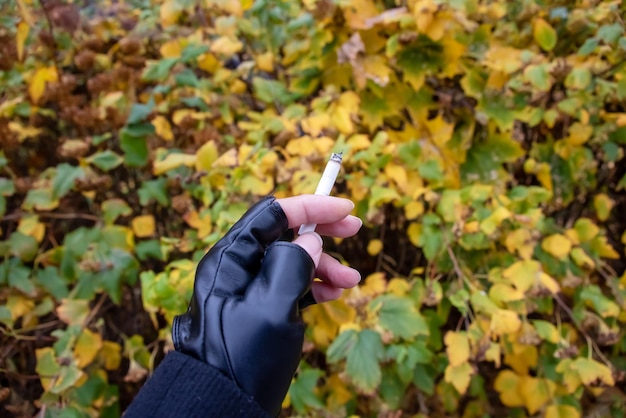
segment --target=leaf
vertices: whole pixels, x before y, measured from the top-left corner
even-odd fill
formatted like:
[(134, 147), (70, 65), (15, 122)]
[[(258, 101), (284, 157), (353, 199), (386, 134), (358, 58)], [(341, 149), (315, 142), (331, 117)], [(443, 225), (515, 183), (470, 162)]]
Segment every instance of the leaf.
[(517, 313), (513, 311), (504, 309), (500, 309), (492, 316), (491, 321), (491, 331), (496, 335), (501, 336), (507, 334), (512, 334), (516, 332), (521, 328), (522, 324)]
[(535, 20), (533, 28), (533, 35), (535, 40), (540, 47), (545, 51), (551, 51), (556, 46), (557, 40), (557, 36), (556, 32), (552, 26), (547, 22), (543, 19), (540, 18)]
[(383, 245), (382, 241), (378, 239), (374, 239), (369, 242), (367, 246), (367, 251), (370, 256), (375, 256), (379, 254), (382, 250), (383, 249)]
[(539, 275), (541, 268), (541, 266), (539, 262), (532, 260), (525, 260), (521, 261), (518, 261), (503, 271), (502, 276), (517, 288), (520, 292), (525, 292), (533, 286), (539, 279)]
[(537, 333), (540, 338), (551, 343), (556, 344), (560, 341), (560, 337), (559, 333), (557, 329), (554, 325), (547, 321), (541, 320), (533, 320), (532, 323)]
[(519, 387), (521, 383), (519, 376), (510, 370), (501, 370), (495, 380), (494, 385), (495, 390), (499, 393), (501, 402), (506, 406), (511, 407), (520, 407), (525, 405), (524, 400), (519, 392)]
[(595, 195), (593, 201), (597, 216), (600, 221), (605, 221), (609, 218), (611, 210), (615, 206), (615, 202), (610, 197), (603, 193)]
[(138, 192), (140, 200), (140, 204), (144, 206), (148, 205), (152, 200), (156, 200), (161, 206), (167, 207), (170, 201), (167, 189), (167, 179), (163, 177), (156, 179), (142, 182), (142, 184)]
[(557, 404), (553, 404), (546, 407), (544, 418), (580, 418), (581, 416), (580, 412), (573, 406), (564, 404), (555, 405)]
[(453, 385), (457, 392), (462, 395), (465, 394), (469, 386), (471, 380), (471, 376), (474, 374), (474, 370), (468, 361), (456, 366), (448, 365), (445, 370), (444, 376), (444, 380), (449, 383)]
[(103, 341), (102, 348), (100, 351), (100, 355), (103, 360), (105, 370), (116, 370), (120, 366), (121, 360), (121, 348), (120, 344), (110, 341)]
[(153, 174), (157, 176), (174, 169), (182, 165), (189, 167), (195, 166), (197, 159), (196, 155), (192, 155), (179, 153), (171, 153), (166, 156), (164, 160), (153, 162)]
[(155, 232), (155, 228), (156, 224), (154, 216), (150, 215), (142, 215), (134, 218), (131, 223), (133, 231), (136, 237), (140, 238), (151, 237)]
[(571, 71), (567, 76), (565, 80), (565, 86), (569, 89), (582, 90), (586, 88), (591, 82), (592, 75), (590, 70), (588, 68), (580, 67), (574, 67)]
[(580, 218), (574, 223), (574, 228), (577, 234), (578, 239), (582, 242), (586, 242), (589, 241), (597, 236), (599, 232), (599, 228), (594, 222), (587, 218)]
[(252, 81), (255, 96), (259, 99), (266, 103), (271, 104), (277, 103), (281, 105), (286, 105), (292, 102), (295, 98), (294, 94), (289, 92), (286, 86), (282, 82), (275, 80), (270, 80), (260, 77), (254, 77)]
[(597, 285), (587, 285), (589, 286), (584, 286), (580, 292), (580, 298), (593, 308), (594, 310), (604, 318), (611, 317), (618, 317), (620, 313), (620, 308), (616, 303), (604, 295), (601, 290)]
[(110, 150), (107, 150), (94, 154), (84, 160), (89, 163), (94, 165), (100, 169), (106, 172), (111, 170), (117, 167), (122, 164), (123, 160), (119, 155), (114, 152)]
[(81, 325), (86, 318), (90, 311), (88, 300), (72, 299), (63, 299), (60, 305), (56, 308), (56, 312), (59, 319), (69, 325)]
[(302, 414), (309, 411), (309, 408), (318, 409), (323, 409), (325, 406), (317, 393), (318, 383), (319, 380), (322, 376), (322, 371), (318, 369), (309, 369), (300, 371), (290, 386), (288, 393), (292, 404), (296, 411)]
[(393, 336), (407, 339), (413, 338), (418, 335), (429, 335), (429, 329), (428, 324), (416, 308), (412, 300), (408, 298), (391, 295), (383, 295), (373, 300), (370, 304), (370, 311), (377, 312), (379, 324), (385, 329), (392, 332)]
[(212, 53), (230, 56), (242, 50), (244, 44), (236, 38), (224, 35), (220, 37), (211, 43), (210, 49)]
[(36, 256), (39, 249), (37, 241), (34, 237), (26, 235), (20, 232), (13, 232), (7, 241), (11, 254), (19, 257), (25, 261), (32, 261)]
[(346, 373), (358, 388), (367, 393), (371, 393), (377, 388), (380, 383), (382, 378), (382, 374), (379, 362), (383, 359), (384, 353), (384, 348), (382, 340), (380, 336), (377, 332), (370, 330), (357, 331), (353, 330), (349, 330), (340, 334), (338, 338), (329, 346), (327, 353), (327, 358), (330, 363), (335, 363), (344, 358), (347, 360), (346, 367)]
[(54, 350), (52, 347), (38, 348), (35, 351), (37, 362), (35, 370), (40, 377), (42, 385), (45, 390), (49, 391), (54, 383), (60, 371), (60, 366), (57, 362)]
[(132, 214), (132, 210), (125, 201), (120, 199), (115, 198), (107, 200), (102, 203), (102, 207), (103, 217), (105, 224), (109, 225), (114, 223), (119, 216), (128, 216)]
[(583, 384), (590, 386), (590, 385), (597, 386), (601, 384), (609, 386), (614, 386), (615, 382), (610, 369), (604, 364), (590, 358), (580, 357), (573, 361), (569, 367), (573, 371), (577, 372)]
[(56, 82), (58, 79), (58, 75), (55, 66), (50, 66), (37, 69), (30, 81), (28, 89), (31, 99), (35, 104), (39, 103), (39, 102), (45, 91), (48, 82)]
[(529, 414), (533, 415), (537, 412), (549, 401), (553, 398), (556, 385), (555, 383), (547, 379), (542, 379), (530, 376), (522, 376), (520, 380), (519, 392), (524, 400), (524, 403)]
[(29, 24), (23, 21), (17, 25), (16, 38), (17, 52), (19, 61), (22, 62), (24, 57), (24, 46), (28, 37), (29, 31)]
[(567, 258), (572, 248), (572, 244), (570, 240), (566, 237), (560, 234), (553, 234), (543, 239), (541, 246), (543, 250), (555, 257), (561, 260)]
[[(142, 124), (138, 125), (133, 125), (125, 127), (120, 132), (120, 146), (124, 153), (124, 161), (131, 167), (140, 167), (146, 165), (148, 158), (148, 148), (145, 136), (154, 131), (154, 127), (150, 124)], [(145, 131), (146, 135), (142, 135)]]
[(82, 167), (75, 166), (65, 163), (57, 165), (55, 176), (52, 185), (52, 199), (58, 199), (66, 195), (74, 186), (75, 181), (84, 177), (84, 171)]
[(103, 345), (102, 338), (98, 333), (93, 332), (88, 329), (84, 329), (78, 338), (74, 347), (73, 352), (78, 367), (83, 368), (90, 364), (95, 359)]
[(155, 129), (156, 134), (160, 137), (167, 141), (172, 141), (174, 138), (171, 125), (167, 119), (163, 116), (159, 115), (160, 116), (155, 117), (151, 122)]
[(450, 366), (455, 367), (467, 362), (470, 357), (470, 346), (468, 337), (465, 332), (458, 332), (448, 331), (445, 336), (444, 340), (446, 345), (446, 352)]

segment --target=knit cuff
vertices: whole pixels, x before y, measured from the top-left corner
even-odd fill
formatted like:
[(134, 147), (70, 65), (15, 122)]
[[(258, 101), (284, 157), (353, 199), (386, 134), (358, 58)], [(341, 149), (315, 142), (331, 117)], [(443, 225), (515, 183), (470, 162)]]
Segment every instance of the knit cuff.
[(209, 365), (179, 352), (173, 351), (168, 354), (145, 384), (124, 414), (124, 418), (145, 417), (192, 417), (235, 417), (268, 418), (268, 414), (249, 396), (240, 390), (234, 382)]

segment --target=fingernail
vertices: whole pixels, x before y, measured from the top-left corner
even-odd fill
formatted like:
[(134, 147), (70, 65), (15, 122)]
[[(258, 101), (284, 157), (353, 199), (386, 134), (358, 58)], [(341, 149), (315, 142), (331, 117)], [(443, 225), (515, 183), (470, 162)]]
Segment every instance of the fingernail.
[(323, 246), (323, 240), (321, 236), (318, 233), (314, 232), (307, 232), (302, 235), (311, 235), (316, 237), (319, 242), (320, 246), (324, 247)]
[(357, 216), (349, 215), (349, 217), (355, 219), (359, 221), (361, 227), (363, 225), (363, 221), (358, 217)]

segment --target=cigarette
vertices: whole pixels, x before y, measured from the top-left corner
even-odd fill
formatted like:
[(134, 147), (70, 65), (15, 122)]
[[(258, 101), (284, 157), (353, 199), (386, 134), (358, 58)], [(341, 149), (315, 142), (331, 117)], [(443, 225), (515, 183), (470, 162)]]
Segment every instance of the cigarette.
[[(316, 188), (315, 195), (322, 195), (329, 196), (339, 173), (341, 167), (343, 152), (339, 153), (333, 153), (330, 158), (324, 170), (321, 178)], [(301, 235), (308, 232), (314, 232), (316, 228), (317, 224), (305, 224), (300, 227), (298, 234)]]

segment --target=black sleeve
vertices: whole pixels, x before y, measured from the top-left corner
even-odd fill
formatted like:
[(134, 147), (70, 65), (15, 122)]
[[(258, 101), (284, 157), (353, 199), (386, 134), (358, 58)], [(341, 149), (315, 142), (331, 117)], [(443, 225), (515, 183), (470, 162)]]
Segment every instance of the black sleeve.
[(183, 417), (187, 418), (200, 417), (218, 417), (222, 418), (231, 417), (268, 418), (269, 416), (252, 398), (243, 392), (229, 379), (212, 367), (187, 355), (175, 351), (169, 353), (147, 381), (124, 414), (124, 418), (132, 418), (165, 417), (170, 418)]

